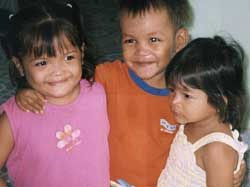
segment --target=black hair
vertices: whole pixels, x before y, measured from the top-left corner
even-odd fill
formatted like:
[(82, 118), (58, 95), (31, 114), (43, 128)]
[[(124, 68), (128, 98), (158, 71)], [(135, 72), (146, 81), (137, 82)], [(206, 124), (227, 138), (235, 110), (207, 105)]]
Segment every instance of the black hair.
[(208, 97), (208, 103), (216, 109), (222, 122), (232, 124), (233, 128), (239, 128), (243, 116), (245, 92), (243, 80), (243, 72), (244, 52), (240, 45), (236, 41), (226, 42), (222, 37), (216, 36), (213, 38), (198, 38), (192, 41), (175, 55), (168, 65), (165, 75), (166, 81), (168, 87), (174, 87), (179, 84), (185, 87), (186, 86), (204, 91)]
[(193, 22), (193, 11), (191, 6), (188, 0), (120, 0), (120, 14), (123, 15), (124, 13), (130, 15), (130, 14), (134, 16), (144, 14), (152, 8), (156, 10), (166, 10), (171, 21), (176, 30), (177, 30), (184, 27), (188, 27), (192, 26)]
[[(82, 48), (85, 43), (85, 39), (82, 26), (80, 12), (78, 6), (72, 1), (64, 2), (42, 1), (37, 1), (39, 2), (29, 4), (29, 6), (25, 7), (19, 11), (16, 15), (10, 16), (10, 27), (6, 36), (3, 42), (3, 46), (5, 50), (8, 57), (15, 57), (22, 61), (22, 57), (26, 55), (34, 55), (35, 57), (39, 57), (45, 54), (49, 56), (56, 56), (56, 50), (53, 42), (56, 37), (59, 49), (63, 49), (64, 45), (63, 41), (60, 37), (65, 36), (70, 41), (73, 46), (78, 47), (82, 52)], [(94, 71), (94, 67), (84, 55), (83, 73), (83, 77), (92, 82), (93, 78)], [(23, 78), (19, 76), (17, 79), (18, 83), (18, 87), (25, 87), (28, 85), (24, 76)]]
[(8, 30), (9, 26), (9, 15), (13, 13), (11, 11), (6, 9), (0, 8), (0, 24), (1, 22), (0, 27), (0, 39), (5, 36)]

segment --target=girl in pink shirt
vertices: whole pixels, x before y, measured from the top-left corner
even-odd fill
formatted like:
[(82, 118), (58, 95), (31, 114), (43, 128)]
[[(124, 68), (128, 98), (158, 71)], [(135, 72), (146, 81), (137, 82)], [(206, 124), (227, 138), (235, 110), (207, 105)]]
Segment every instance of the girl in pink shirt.
[(92, 187), (109, 187), (109, 155), (107, 138), (109, 129), (106, 107), (106, 98), (104, 90), (100, 84), (93, 82), (93, 71), (83, 59), (84, 43), (80, 23), (80, 17), (77, 7), (72, 3), (63, 4), (59, 3), (50, 3), (48, 4), (39, 4), (31, 6), (19, 11), (16, 15), (10, 17), (10, 30), (6, 37), (5, 50), (20, 73), (21, 77), (27, 81), (27, 86), (46, 96), (47, 103), (43, 115), (39, 115), (29, 112), (24, 112), (18, 108), (14, 97), (10, 98), (3, 106), (4, 113), (0, 117), (0, 169), (6, 163), (10, 177), (16, 187), (25, 187), (29, 186), (42, 187), (58, 186), (63, 187), (77, 186)]

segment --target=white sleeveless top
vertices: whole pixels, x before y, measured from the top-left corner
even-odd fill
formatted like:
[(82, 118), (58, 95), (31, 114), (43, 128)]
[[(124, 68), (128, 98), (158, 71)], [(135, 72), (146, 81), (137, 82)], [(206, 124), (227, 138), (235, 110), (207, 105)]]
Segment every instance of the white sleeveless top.
[(239, 134), (237, 130), (232, 131), (233, 138), (228, 135), (224, 133), (217, 132), (209, 134), (203, 137), (197, 141), (193, 144), (188, 141), (186, 136), (184, 133), (184, 125), (180, 125), (180, 127), (172, 143), (168, 159), (165, 167), (162, 171), (158, 181), (157, 187), (206, 187), (206, 175), (205, 171), (196, 164), (195, 152), (203, 146), (215, 141), (224, 143), (230, 146), (238, 152), (239, 156), (237, 167), (235, 171), (236, 173), (240, 167), (240, 161), (243, 159), (244, 153), (247, 149), (248, 145), (238, 140)]

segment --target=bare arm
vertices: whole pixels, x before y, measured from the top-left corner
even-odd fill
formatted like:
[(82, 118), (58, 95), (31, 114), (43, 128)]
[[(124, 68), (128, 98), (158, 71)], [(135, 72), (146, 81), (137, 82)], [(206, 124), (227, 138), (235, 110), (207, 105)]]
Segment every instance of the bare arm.
[(0, 178), (0, 187), (7, 187), (7, 185), (5, 181), (3, 180), (5, 179)]
[(43, 113), (45, 102), (46, 104), (46, 100), (45, 97), (36, 91), (32, 89), (23, 89), (18, 91), (15, 98), (16, 100), (16, 102), (19, 108), (24, 111), (29, 112), (29, 111), (35, 113)]
[(238, 156), (236, 151), (234, 150), (229, 146), (223, 143), (218, 142), (214, 142), (214, 143), (209, 144), (205, 147), (202, 159), (204, 164), (204, 168), (206, 172), (206, 175), (207, 187), (225, 187), (225, 186), (229, 187), (233, 187), (233, 173), (236, 167), (237, 163)]
[(0, 168), (2, 168), (6, 161), (10, 153), (11, 152), (14, 145), (14, 141), (11, 130), (9, 123), (9, 121), (7, 115), (4, 113), (0, 115)]

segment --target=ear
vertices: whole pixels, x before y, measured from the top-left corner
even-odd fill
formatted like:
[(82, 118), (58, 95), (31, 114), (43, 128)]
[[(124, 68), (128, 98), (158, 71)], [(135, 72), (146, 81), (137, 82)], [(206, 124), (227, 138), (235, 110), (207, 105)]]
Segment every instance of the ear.
[(189, 39), (189, 34), (187, 29), (186, 28), (182, 28), (177, 31), (175, 40), (176, 46), (175, 50), (177, 50), (174, 52), (177, 52), (183, 48), (188, 43)]
[(81, 51), (84, 52), (85, 47), (85, 43), (82, 43), (81, 47)]
[(22, 77), (24, 76), (24, 71), (21, 63), (19, 59), (15, 57), (12, 57), (11, 60), (15, 65), (15, 66), (19, 72)]
[(228, 101), (227, 97), (223, 96), (223, 99), (227, 106), (228, 103)]

